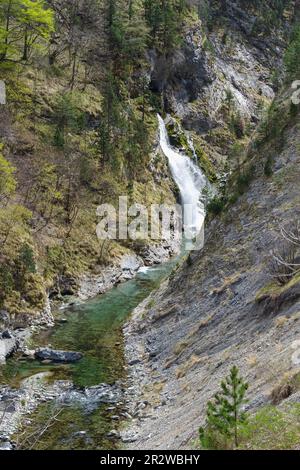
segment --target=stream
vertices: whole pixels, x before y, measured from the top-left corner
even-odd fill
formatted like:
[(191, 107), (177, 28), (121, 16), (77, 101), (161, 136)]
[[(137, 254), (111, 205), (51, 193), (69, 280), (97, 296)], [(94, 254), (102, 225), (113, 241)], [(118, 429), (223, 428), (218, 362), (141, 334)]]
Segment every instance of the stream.
[[(18, 388), (23, 380), (36, 374), (48, 372), (48, 381), (50, 385), (59, 381), (71, 381), (79, 392), (102, 383), (126, 387), (126, 366), (124, 356), (124, 341), (122, 330), (124, 323), (134, 309), (154, 290), (158, 288), (164, 279), (168, 277), (177, 264), (183, 259), (184, 250), (178, 255), (165, 263), (154, 267), (142, 268), (134, 279), (119, 285), (99, 297), (57, 312), (55, 316), (56, 322), (55, 327), (41, 332), (31, 340), (30, 348), (51, 345), (52, 349), (77, 351), (83, 353), (83, 358), (77, 363), (65, 365), (41, 362), (32, 359), (15, 356), (9, 359), (0, 372), (0, 381), (8, 386)], [(88, 406), (79, 400), (57, 405), (57, 400), (45, 400), (25, 421), (22, 431), (22, 437), (18, 442), (18, 448), (31, 448), (40, 450), (73, 449), (103, 449), (108, 450), (118, 448), (120, 444), (111, 431), (115, 432), (126, 418), (126, 408), (121, 397), (116, 401)], [(161, 147), (168, 158), (173, 176), (181, 192), (182, 202), (196, 204), (196, 218), (193, 222), (193, 228), (202, 226), (204, 218), (202, 205), (199, 201), (206, 180), (199, 169), (189, 158), (177, 152), (170, 147), (163, 121), (159, 116)], [(33, 438), (37, 433), (37, 426), (42, 426), (51, 419), (51, 423), (38, 439)]]
[[(126, 381), (126, 374), (124, 356), (124, 345), (122, 333), (123, 324), (135, 307), (151, 293), (171, 272), (181, 258), (182, 254), (161, 265), (142, 269), (133, 280), (128, 281), (115, 287), (106, 293), (94, 299), (58, 312), (56, 316), (57, 322), (56, 326), (34, 337), (32, 346), (41, 346), (50, 344), (55, 349), (81, 351), (84, 355), (83, 359), (76, 363), (67, 365), (55, 364), (42, 364), (38, 361), (28, 359), (24, 360), (17, 357), (10, 358), (2, 371), (2, 381), (11, 386), (18, 386), (22, 380), (35, 374), (47, 371), (51, 372), (51, 381), (60, 380), (71, 380), (78, 388), (95, 386), (101, 383), (113, 384), (117, 381)], [(113, 439), (107, 438), (107, 434), (115, 427), (111, 416), (119, 415), (122, 410), (122, 403), (118, 406), (101, 405), (95, 410), (86, 410), (80, 405), (69, 405), (62, 409), (57, 422), (46, 431), (37, 444), (37, 449), (113, 449), (117, 444)], [(38, 410), (32, 415), (34, 423), (39, 422), (46, 422), (47, 418), (53, 413), (53, 407), (57, 406), (54, 401), (39, 406)], [(60, 317), (67, 321), (59, 324)], [(31, 433), (31, 426), (28, 426), (27, 433)]]

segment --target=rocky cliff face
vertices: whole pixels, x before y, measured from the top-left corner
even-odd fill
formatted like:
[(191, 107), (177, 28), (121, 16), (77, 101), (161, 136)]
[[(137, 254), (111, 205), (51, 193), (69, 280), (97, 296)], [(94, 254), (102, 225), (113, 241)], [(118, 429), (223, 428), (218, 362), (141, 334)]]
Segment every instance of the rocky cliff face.
[[(135, 449), (181, 449), (194, 447), (198, 429), (204, 420), (206, 405), (233, 364), (237, 365), (250, 385), (248, 409), (252, 412), (267, 404), (299, 400), (298, 386), (289, 385), (299, 373), (297, 342), (300, 338), (300, 280), (297, 276), (283, 286), (276, 283), (270, 269), (270, 254), (281, 242), (280, 227), (286, 227), (299, 218), (300, 210), (299, 178), (300, 174), (299, 133), (299, 114), (290, 115), (291, 90), (277, 101), (277, 114), (284, 123), (283, 135), (275, 129), (257, 150), (255, 134), (246, 157), (253, 172), (250, 187), (222, 216), (210, 221), (206, 229), (206, 242), (204, 250), (193, 254), (185, 264), (154, 294), (135, 311), (131, 322), (125, 328), (128, 359), (136, 358), (130, 369), (130, 379), (138, 391), (131, 394), (144, 406), (136, 414), (131, 428)], [(225, 13), (232, 27), (223, 41), (220, 31), (208, 35), (211, 46), (209, 51), (203, 49), (203, 34), (197, 26), (188, 31), (184, 45), (166, 68), (172, 72), (162, 78), (163, 72), (159, 61), (155, 62), (152, 85), (159, 88), (164, 80), (166, 108), (177, 115), (186, 129), (201, 137), (201, 141), (211, 158), (220, 162), (226, 153), (229, 132), (228, 121), (222, 109), (226, 90), (230, 90), (235, 110), (243, 115), (254, 129), (259, 119), (262, 100), (266, 103), (273, 98), (276, 88), (270, 79), (274, 67), (280, 66), (284, 44), (280, 34), (266, 36), (252, 34), (250, 26), (256, 23), (241, 6), (246, 2), (224, 2), (233, 6)], [(272, 161), (273, 172), (271, 176), (264, 171), (266, 159)], [(224, 129), (228, 138), (217, 138)]]
[[(18, 230), (11, 231), (1, 255), (1, 269), (7, 279), (7, 265), (12, 278), (16, 277), (22, 249), (30, 253), (36, 272), (26, 273), (22, 288), (14, 282), (6, 287), (0, 307), (12, 317), (24, 315), (25, 320), (43, 309), (47, 295), (59, 301), (79, 291), (84, 298), (104, 291), (116, 281), (128, 278), (131, 271), (120, 267), (127, 256), (135, 256), (138, 263), (152, 264), (168, 256), (176, 247), (149, 246), (148, 240), (142, 244), (113, 242), (100, 247), (96, 234), (96, 207), (103, 202), (112, 202), (116, 207), (118, 195), (127, 193), (131, 201), (146, 205), (175, 202), (175, 189), (168, 170), (166, 159), (158, 151), (156, 111), (170, 113), (181, 146), (187, 148), (187, 138), (182, 129), (192, 138), (199, 164), (210, 180), (216, 183), (240, 163), (231, 156), (233, 143), (245, 147), (263, 112), (274, 96), (273, 69), (280, 67), (283, 48), (297, 2), (285, 1), (282, 9), (272, 1), (262, 2), (189, 0), (183, 14), (178, 16), (180, 23), (174, 42), (168, 50), (155, 40), (151, 51), (147, 41), (142, 55), (134, 66), (132, 80), (124, 79), (124, 86), (113, 84), (120, 91), (112, 94), (121, 102), (115, 104), (118, 124), (108, 132), (114, 152), (113, 163), (105, 154), (100, 123), (111, 121), (103, 115), (106, 78), (102, 76), (110, 58), (109, 38), (105, 31), (106, 13), (98, 8), (94, 11), (95, 2), (91, 0), (88, 8), (81, 2), (77, 2), (79, 25), (73, 25), (74, 15), (68, 8), (69, 2), (48, 2), (54, 9), (58, 27), (50, 46), (51, 56), (29, 62), (26, 66), (7, 69), (1, 65), (1, 77), (7, 84), (7, 106), (0, 108), (0, 152), (9, 162), (7, 173), (10, 177), (10, 204), (4, 209), (0, 230), (5, 235), (7, 227), (6, 221), (12, 216)], [(4, 211), (14, 209), (19, 202), (23, 209), (7, 217)], [(71, 66), (71, 48), (80, 48), (73, 53), (75, 63)], [(136, 132), (127, 128), (130, 124), (138, 125)], [(139, 5), (139, 14), (143, 12), (143, 5)], [(161, 97), (164, 109), (159, 108)], [(119, 63), (115, 70), (122, 70)]]
[[(221, 2), (200, 2), (199, 11), (201, 19), (191, 18), (187, 21), (181, 47), (171, 56), (159, 56), (154, 52), (150, 53), (149, 60), (152, 65), (151, 86), (153, 90), (163, 94), (165, 110), (178, 118), (182, 124), (184, 129), (191, 132), (197, 147), (209, 157), (217, 172), (222, 170), (231, 146), (235, 141), (234, 120), (240, 121), (242, 128), (239, 138), (247, 136), (255, 129), (264, 109), (274, 97), (282, 69), (282, 57), (291, 23), (296, 11), (295, 2), (286, 2), (284, 13), (279, 14), (272, 2), (264, 2), (263, 6), (253, 2), (245, 2), (241, 0), (236, 2), (229, 1)], [(274, 25), (267, 22), (268, 15), (277, 18)]]
[[(299, 178), (300, 174), (299, 133), (299, 114), (295, 123), (286, 131), (283, 151), (275, 151), (274, 175), (267, 179), (263, 174), (261, 155), (257, 155), (255, 179), (250, 188), (223, 218), (214, 220), (207, 228), (205, 249), (201, 252), (193, 254), (192, 259), (174, 274), (170, 280), (135, 312), (132, 322), (126, 329), (126, 334), (130, 334), (127, 349), (128, 357), (140, 358), (140, 363), (131, 368), (131, 376), (135, 383), (137, 376), (141, 383), (139, 400), (149, 403), (142, 415), (151, 415), (151, 419), (137, 420), (136, 425), (138, 447), (149, 449), (165, 448), (180, 449), (190, 447), (205, 413), (206, 402), (212, 397), (220, 382), (233, 364), (237, 365), (250, 384), (250, 410), (272, 402), (272, 391), (299, 373), (299, 363), (295, 358), (295, 346), (300, 338), (300, 281), (299, 276), (283, 287), (278, 286), (270, 274), (269, 264), (270, 252), (275, 248), (280, 237), (279, 226), (285, 226), (298, 219), (300, 212)], [(291, 389), (287, 395), (292, 395), (296, 390)]]

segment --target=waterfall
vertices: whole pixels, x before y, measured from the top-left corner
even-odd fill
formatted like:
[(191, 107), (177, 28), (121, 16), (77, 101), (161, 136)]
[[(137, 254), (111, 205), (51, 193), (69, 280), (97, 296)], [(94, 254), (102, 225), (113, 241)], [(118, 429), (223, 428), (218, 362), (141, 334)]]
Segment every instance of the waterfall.
[(189, 238), (199, 235), (203, 227), (205, 216), (204, 204), (201, 197), (203, 189), (207, 185), (207, 181), (204, 175), (198, 166), (196, 166), (192, 159), (171, 147), (166, 127), (164, 122), (160, 115), (158, 115), (160, 134), (160, 142), (161, 148), (168, 160), (170, 168), (173, 178), (179, 189), (181, 198), (181, 202), (185, 211), (188, 209), (188, 222), (185, 213), (185, 224), (184, 226), (185, 232), (190, 234)]

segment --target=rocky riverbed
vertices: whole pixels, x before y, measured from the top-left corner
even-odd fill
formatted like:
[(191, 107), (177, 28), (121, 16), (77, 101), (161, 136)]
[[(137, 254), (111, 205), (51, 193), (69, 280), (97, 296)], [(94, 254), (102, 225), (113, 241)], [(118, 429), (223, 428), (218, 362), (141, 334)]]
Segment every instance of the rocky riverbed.
[[(24, 425), (30, 428), (38, 420), (42, 421), (41, 417), (37, 417), (36, 412), (48, 404), (55, 410), (60, 406), (64, 411), (78, 405), (82, 411), (73, 419), (79, 419), (78, 429), (75, 433), (85, 433), (89, 446), (94, 441), (89, 436), (88, 423), (80, 417), (100, 412), (96, 408), (106, 403), (110, 416), (105, 422), (105, 438), (111, 441), (134, 442), (135, 434), (125, 429), (121, 430), (120, 424), (125, 420), (138, 419), (143, 415), (146, 403), (137, 396), (133, 399), (135, 391), (126, 380), (126, 370), (123, 374), (124, 363), (121, 337), (119, 340), (118, 324), (114, 327), (115, 314), (127, 315), (157, 284), (161, 276), (165, 276), (176, 262), (177, 258), (165, 264), (160, 264), (156, 268), (139, 272), (141, 265), (131, 258), (125, 258), (122, 265), (122, 272), (128, 272), (130, 278), (137, 276), (137, 280), (128, 281), (128, 286), (121, 281), (120, 286), (90, 302), (81, 300), (79, 304), (61, 312), (55, 319), (48, 317), (41, 323), (36, 322), (29, 327), (12, 330), (4, 330), (3, 340), (9, 339), (15, 341), (15, 346), (11, 352), (19, 353), (9, 367), (13, 367), (18, 375), (13, 379), (18, 388), (10, 388), (5, 385), (0, 389), (0, 413), (3, 417), (1, 424), (3, 448), (11, 448), (18, 444), (19, 434), (23, 435)], [(96, 383), (97, 377), (104, 373), (102, 361), (108, 361), (105, 365), (110, 373), (102, 378), (109, 379), (111, 383), (92, 386), (75, 386), (73, 380), (57, 380), (55, 374), (70, 377), (75, 373), (80, 382), (89, 382)], [(48, 332), (55, 332), (60, 336), (59, 343), (67, 350), (56, 349), (51, 345), (53, 338)], [(28, 348), (28, 341), (33, 333), (38, 334), (35, 341), (37, 347), (41, 338), (43, 346), (36, 349)], [(113, 348), (106, 359), (105, 347), (98, 352), (98, 343), (107, 343), (106, 330), (109, 335), (109, 348)], [(115, 377), (123, 376), (122, 380), (111, 384), (113, 360), (116, 368)], [(77, 327), (80, 332), (80, 353), (69, 346), (78, 347)], [(106, 310), (102, 321), (98, 313), (104, 310)], [(114, 354), (121, 354), (122, 358), (118, 359)], [(11, 326), (8, 320), (4, 327)], [(28, 378), (21, 380), (23, 374)], [(34, 373), (44, 369), (45, 372)], [(82, 343), (82, 337), (87, 339)], [(106, 408), (101, 410), (106, 414)], [(82, 360), (85, 365), (81, 365)]]
[[(13, 436), (19, 431), (21, 426), (31, 424), (31, 416), (38, 406), (46, 402), (55, 401), (55, 408), (59, 411), (65, 407), (76, 406), (80, 407), (86, 412), (90, 413), (96, 410), (101, 404), (122, 406), (123, 402), (123, 396), (124, 390), (122, 384), (118, 383), (113, 385), (101, 384), (97, 386), (80, 389), (76, 387), (69, 381), (62, 380), (51, 383), (51, 373), (50, 372), (40, 373), (23, 380), (18, 389), (11, 389), (7, 387), (2, 388), (0, 392), (0, 450), (11, 450), (18, 445)], [(112, 433), (112, 438), (116, 435)]]
[(60, 296), (59, 302), (50, 290), (52, 300), (48, 299), (44, 310), (38, 315), (32, 317), (25, 315), (11, 316), (7, 311), (0, 311), (0, 365), (5, 363), (7, 357), (18, 351), (27, 353), (27, 343), (30, 337), (39, 330), (53, 327), (55, 321), (52, 310), (66, 308), (75, 303), (81, 302), (97, 296), (103, 294), (117, 285), (134, 278), (140, 269), (146, 266), (153, 266), (167, 261), (173, 255), (179, 252), (180, 246), (175, 240), (170, 242), (166, 242), (159, 245), (150, 245), (144, 249), (140, 256), (131, 254), (123, 256), (119, 263), (101, 269), (101, 274), (86, 274), (81, 277), (78, 287), (74, 279), (65, 279), (64, 284), (60, 291), (66, 292), (64, 296)]
[(114, 286), (127, 281), (135, 277), (137, 273), (141, 268), (160, 264), (169, 260), (170, 257), (178, 253), (180, 249), (180, 244), (175, 240), (156, 245), (151, 245), (144, 247), (140, 255), (141, 256), (130, 254), (123, 257), (118, 264), (102, 269), (100, 274), (85, 274), (80, 281), (78, 293), (78, 298), (81, 300), (86, 300), (106, 292)]

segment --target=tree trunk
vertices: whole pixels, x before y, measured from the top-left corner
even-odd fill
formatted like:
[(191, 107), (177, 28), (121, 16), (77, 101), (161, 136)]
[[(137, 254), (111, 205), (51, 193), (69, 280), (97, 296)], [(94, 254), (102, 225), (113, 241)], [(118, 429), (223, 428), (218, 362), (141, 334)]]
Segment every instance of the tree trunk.
[(234, 396), (234, 432), (235, 446), (237, 449), (238, 445), (238, 408), (236, 394), (237, 393), (236, 389), (236, 385), (234, 385), (234, 392), (233, 390)]
[(24, 44), (23, 55), (22, 60), (27, 61), (28, 59), (28, 33), (27, 26), (25, 30), (24, 40)]
[(235, 447), (238, 448), (238, 434), (237, 421), (237, 417), (235, 412)]
[(0, 57), (0, 61), (4, 61), (5, 60), (7, 56), (8, 46), (8, 35), (10, 23), (10, 17), (11, 7), (12, 1), (10, 1), (8, 7), (6, 21), (6, 25), (5, 32), (6, 30), (6, 35), (4, 43), (5, 43), (4, 51), (1, 55)]
[(70, 85), (71, 91), (73, 91), (75, 83), (76, 70), (77, 60), (77, 49), (76, 49), (73, 54), (73, 58), (72, 75)]

